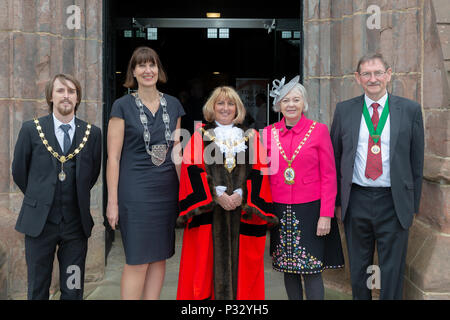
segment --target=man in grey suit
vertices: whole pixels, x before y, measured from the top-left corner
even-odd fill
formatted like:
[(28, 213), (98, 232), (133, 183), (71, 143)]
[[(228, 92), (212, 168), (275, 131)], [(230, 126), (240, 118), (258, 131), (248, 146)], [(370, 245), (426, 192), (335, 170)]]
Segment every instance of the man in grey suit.
[(90, 211), (90, 191), (99, 176), (101, 164), (101, 132), (99, 128), (74, 117), (81, 100), (81, 85), (72, 75), (58, 74), (46, 86), (46, 98), (50, 114), (24, 123), (20, 131), (15, 148), (12, 169), (13, 180), (24, 194), (22, 206), (16, 224), (16, 230), (25, 234), (25, 251), (28, 279), (28, 299), (33, 300), (48, 299), (52, 275), (54, 257), (56, 251), (59, 263), (61, 299), (68, 300), (79, 300), (83, 298), (84, 276), (88, 239), (94, 224)]
[(418, 212), (421, 193), (424, 156), (424, 133), (421, 106), (416, 102), (387, 93), (386, 87), (391, 78), (392, 71), (381, 54), (370, 54), (360, 58), (355, 75), (356, 80), (364, 90), (364, 95), (337, 104), (331, 129), (331, 134), (335, 155), (338, 184), (338, 193), (336, 201), (336, 216), (344, 222), (349, 258), (353, 299), (371, 299), (372, 277), (372, 269), (375, 243), (377, 247), (380, 273), (373, 276), (380, 276), (380, 299), (402, 299), (403, 278), (408, 239), (408, 232), (413, 220), (414, 214)]

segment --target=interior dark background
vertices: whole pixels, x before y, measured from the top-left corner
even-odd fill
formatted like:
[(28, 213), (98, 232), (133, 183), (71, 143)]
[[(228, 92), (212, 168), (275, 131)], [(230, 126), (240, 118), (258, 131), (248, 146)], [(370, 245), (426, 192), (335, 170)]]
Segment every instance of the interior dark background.
[[(297, 19), (301, 24), (302, 0), (296, 0), (195, 0), (171, 1), (103, 0), (103, 101), (103, 132), (104, 154), (107, 154), (106, 145), (107, 129), (110, 110), (114, 100), (127, 93), (127, 89), (123, 87), (128, 62), (135, 48), (144, 45), (155, 49), (169, 78), (167, 84), (158, 86), (159, 90), (179, 98), (187, 114), (182, 120), (183, 128), (193, 124), (191, 120), (201, 117), (201, 107), (213, 88), (222, 85), (236, 86), (236, 78), (265, 78), (270, 82), (284, 76), (288, 79), (302, 73), (302, 39), (282, 39), (281, 31), (273, 31), (269, 33), (264, 29), (229, 29), (229, 39), (207, 39), (207, 29), (179, 28), (158, 28), (158, 40), (148, 40), (134, 36), (130, 39), (124, 36), (124, 30), (130, 30), (134, 33), (139, 29), (133, 26), (131, 18), (206, 18), (206, 12), (221, 12), (221, 18), (250, 19)], [(105, 255), (107, 259), (114, 238), (114, 232), (105, 220)], [(105, 175), (106, 155), (103, 159), (104, 193), (103, 191), (104, 216), (106, 212), (107, 194)], [(271, 112), (270, 123), (278, 120), (278, 114)]]

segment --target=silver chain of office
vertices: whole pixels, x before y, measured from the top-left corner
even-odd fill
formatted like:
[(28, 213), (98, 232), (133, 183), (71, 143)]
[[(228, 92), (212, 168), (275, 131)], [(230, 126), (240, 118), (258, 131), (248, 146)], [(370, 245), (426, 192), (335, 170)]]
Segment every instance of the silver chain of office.
[(170, 118), (167, 112), (167, 102), (162, 93), (159, 91), (160, 102), (163, 111), (162, 118), (165, 125), (165, 133), (166, 145), (162, 144), (152, 145), (150, 151), (150, 146), (151, 136), (148, 128), (148, 124), (147, 117), (144, 111), (144, 106), (137, 92), (135, 95), (135, 101), (140, 111), (140, 120), (143, 126), (144, 130), (143, 137), (145, 145), (146, 151), (151, 157), (153, 163), (157, 166), (161, 165), (165, 161), (166, 157), (169, 147), (169, 142), (171, 138), (171, 133), (169, 125), (170, 123)]

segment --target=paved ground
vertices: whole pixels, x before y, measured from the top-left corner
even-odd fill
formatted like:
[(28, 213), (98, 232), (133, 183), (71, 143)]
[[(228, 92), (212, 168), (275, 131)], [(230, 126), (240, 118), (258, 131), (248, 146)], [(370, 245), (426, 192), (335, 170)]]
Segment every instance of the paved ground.
[[(85, 299), (90, 300), (120, 300), (120, 283), (121, 275), (125, 259), (121, 240), (120, 233), (116, 231), (116, 237), (109, 255), (104, 278), (100, 283), (96, 283), (94, 287), (88, 284), (85, 290)], [(167, 260), (165, 283), (161, 295), (161, 299), (168, 300), (172, 300), (176, 299), (176, 294), (178, 275), (178, 270), (180, 258), (182, 239), (182, 229), (176, 229), (176, 245), (175, 254), (171, 259)], [(266, 299), (273, 300), (286, 300), (287, 296), (284, 288), (283, 279), (283, 274), (275, 271), (271, 269), (271, 258), (266, 253), (265, 266), (265, 277)], [(326, 289), (325, 295), (325, 299), (333, 299), (338, 300), (351, 299), (350, 296), (334, 291)], [(266, 252), (269, 252), (269, 242), (267, 238), (266, 245)], [(59, 298), (57, 293), (53, 298), (54, 300)]]

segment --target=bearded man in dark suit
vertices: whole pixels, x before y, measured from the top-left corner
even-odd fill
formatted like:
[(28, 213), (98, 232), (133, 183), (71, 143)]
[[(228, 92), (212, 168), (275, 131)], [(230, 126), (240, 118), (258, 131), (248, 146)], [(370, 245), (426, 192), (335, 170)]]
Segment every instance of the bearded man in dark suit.
[(59, 262), (61, 299), (81, 300), (83, 296), (85, 264), (88, 239), (94, 224), (90, 212), (90, 191), (99, 176), (101, 164), (101, 132), (99, 128), (75, 117), (82, 95), (80, 83), (71, 75), (57, 74), (46, 86), (46, 98), (50, 114), (24, 123), (19, 133), (14, 152), (12, 167), (13, 180), (24, 194), (22, 206), (16, 224), (16, 230), (25, 234), (25, 250), (28, 279), (28, 299), (33, 300), (48, 299), (55, 251)]

